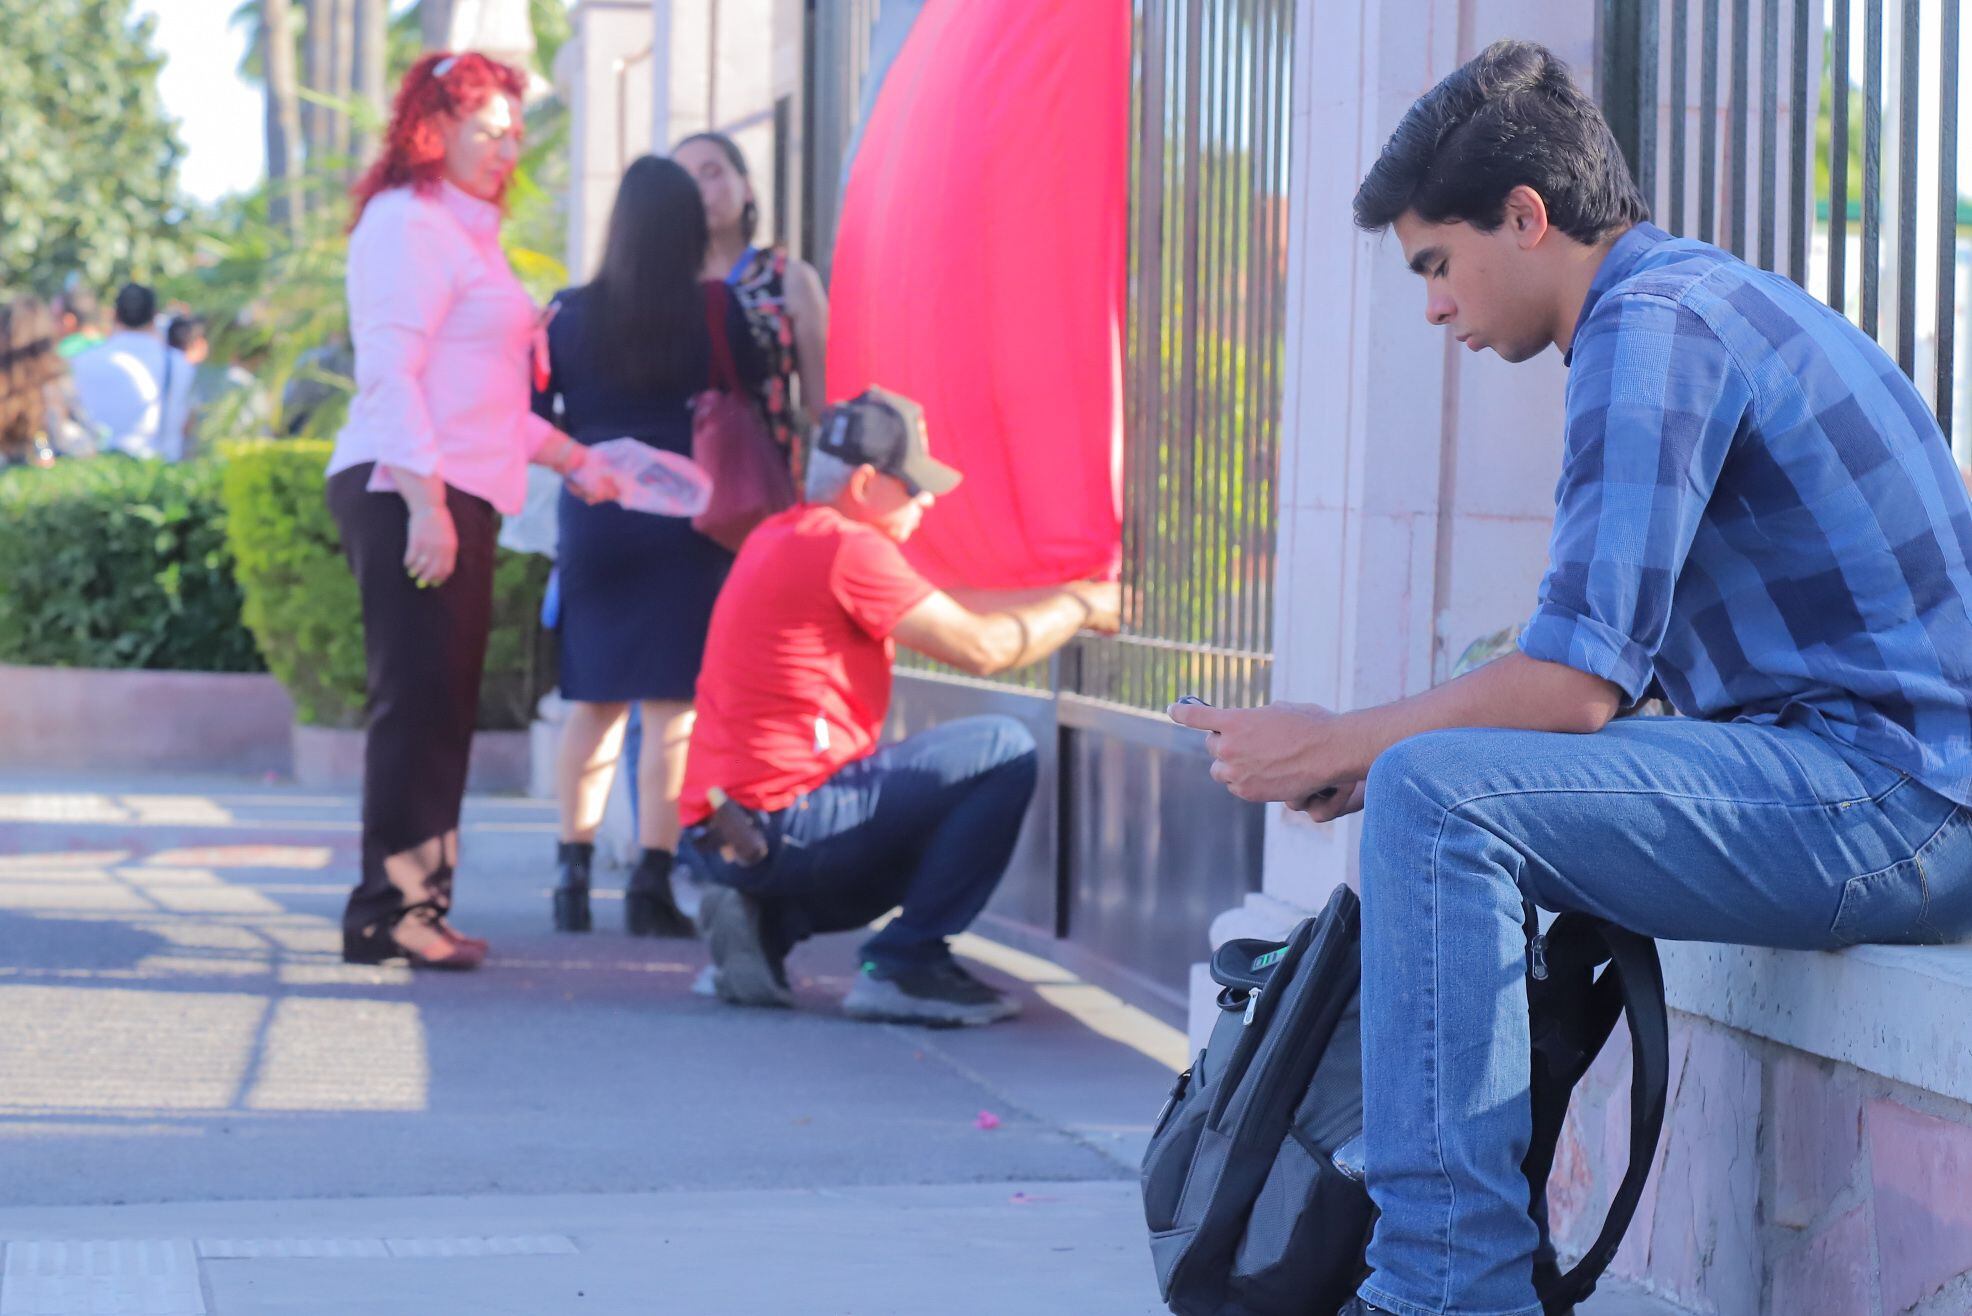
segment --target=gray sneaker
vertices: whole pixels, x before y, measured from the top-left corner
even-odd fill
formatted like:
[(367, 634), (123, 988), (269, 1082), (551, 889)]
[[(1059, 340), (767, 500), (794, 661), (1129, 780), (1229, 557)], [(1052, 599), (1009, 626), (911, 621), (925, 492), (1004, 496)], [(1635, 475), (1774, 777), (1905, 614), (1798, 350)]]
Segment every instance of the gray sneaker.
[(871, 965), (864, 965), (843, 1001), (843, 1012), (853, 1018), (869, 1021), (913, 1023), (936, 1027), (981, 1026), (1013, 1017), (1020, 1012), (1020, 1003), (977, 979), (954, 961), (933, 966), (879, 975)]
[(700, 903), (698, 926), (709, 947), (713, 963), (712, 983), (720, 998), (732, 1004), (788, 1008), (795, 1004), (780, 959), (768, 950), (762, 937), (759, 901), (723, 884), (707, 887)]

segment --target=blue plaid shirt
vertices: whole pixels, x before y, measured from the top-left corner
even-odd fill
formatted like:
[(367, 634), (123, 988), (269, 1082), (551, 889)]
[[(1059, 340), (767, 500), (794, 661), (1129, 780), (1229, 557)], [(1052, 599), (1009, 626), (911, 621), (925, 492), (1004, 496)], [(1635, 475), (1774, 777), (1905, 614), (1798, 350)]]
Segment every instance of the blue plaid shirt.
[(1938, 425), (1911, 383), (1877, 344), (1788, 279), (1757, 269), (1706, 243), (1676, 239), (1646, 223), (1622, 236), (1603, 262), (1581, 312), (1568, 361), (1566, 443), (1548, 571), (1519, 645), (1528, 656), (1569, 665), (1617, 684), (1632, 702), (1657, 694), (1687, 716), (1802, 725), (1906, 773), (1962, 805), (1972, 802), (1972, 506)]

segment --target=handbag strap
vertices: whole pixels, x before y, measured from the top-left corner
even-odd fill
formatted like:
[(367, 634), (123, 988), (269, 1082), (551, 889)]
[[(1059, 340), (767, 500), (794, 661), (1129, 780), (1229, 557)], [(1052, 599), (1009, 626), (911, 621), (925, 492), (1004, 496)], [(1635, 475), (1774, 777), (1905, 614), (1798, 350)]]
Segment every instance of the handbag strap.
[(704, 284), (711, 371), (711, 388), (737, 395), (740, 391), (738, 372), (726, 330), (728, 300), (731, 294), (723, 282), (709, 281)]

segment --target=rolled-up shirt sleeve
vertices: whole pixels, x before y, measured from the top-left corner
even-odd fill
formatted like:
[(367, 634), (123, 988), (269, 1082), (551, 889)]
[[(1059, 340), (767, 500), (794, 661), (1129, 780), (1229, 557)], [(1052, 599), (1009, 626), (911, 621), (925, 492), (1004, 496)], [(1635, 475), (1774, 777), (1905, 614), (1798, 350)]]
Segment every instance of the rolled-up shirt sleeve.
[(352, 341), (354, 347), (356, 394), (351, 405), (351, 422), (375, 435), (376, 462), (428, 476), (439, 472), (439, 448), (422, 383), (432, 341), (453, 305), (456, 283), (453, 239), (416, 208), (404, 206), (376, 216), (378, 223), (361, 225), (351, 241), (347, 280)]
[(1573, 345), (1567, 394), (1567, 435), (1548, 565), (1535, 611), (1518, 638), (1520, 650), (1532, 658), (1564, 664), (1619, 685), (1630, 704), (1645, 697), (1669, 623), (1674, 589), (1716, 482), (1754, 402), (1749, 381), (1728, 349), (1699, 314), (1667, 298), (1641, 293), (1607, 298), (1594, 311)]
[(546, 464), (542, 459), (543, 449), (565, 437), (562, 431), (551, 422), (535, 412), (531, 411), (524, 416), (522, 437), (525, 450), (531, 463)]

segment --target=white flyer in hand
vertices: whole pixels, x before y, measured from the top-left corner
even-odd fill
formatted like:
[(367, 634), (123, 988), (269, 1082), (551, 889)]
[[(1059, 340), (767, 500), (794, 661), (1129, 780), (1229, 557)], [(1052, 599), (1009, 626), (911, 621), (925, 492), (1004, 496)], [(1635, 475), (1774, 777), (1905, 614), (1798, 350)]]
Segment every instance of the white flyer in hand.
[(704, 512), (712, 495), (712, 481), (703, 468), (688, 458), (625, 436), (593, 445), (589, 451), (604, 461), (618, 478), (620, 489), (617, 501), (628, 510), (674, 517), (692, 517)]

